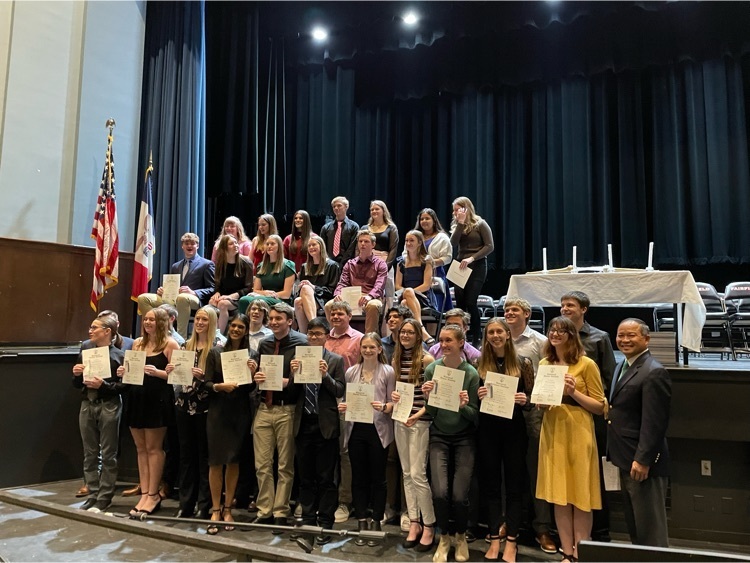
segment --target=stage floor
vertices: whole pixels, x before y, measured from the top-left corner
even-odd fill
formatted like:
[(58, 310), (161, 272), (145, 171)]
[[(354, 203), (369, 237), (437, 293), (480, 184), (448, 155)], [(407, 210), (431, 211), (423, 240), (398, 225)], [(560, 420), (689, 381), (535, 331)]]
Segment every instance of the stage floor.
[[(0, 490), (0, 561), (216, 561), (249, 560), (242, 552), (249, 553), (254, 560), (319, 561), (432, 561), (432, 552), (420, 554), (399, 545), (404, 537), (397, 526), (384, 526), (389, 535), (384, 544), (374, 548), (355, 546), (354, 538), (343, 536), (322, 547), (317, 546), (309, 556), (285, 534), (276, 536), (266, 531), (221, 531), (217, 536), (207, 536), (204, 526), (194, 523), (138, 522), (112, 515), (94, 514), (77, 509), (83, 501), (73, 495), (82, 482), (73, 480)], [(745, 554), (750, 554), (750, 546), (727, 545), (718, 543), (671, 540), (672, 546)], [(558, 561), (561, 556), (545, 554), (534, 546), (520, 545), (519, 561)], [(110, 512), (123, 515), (133, 506), (134, 500), (119, 495), (126, 485), (121, 485)], [(487, 545), (481, 538), (470, 545), (471, 561), (481, 561)], [(172, 516), (178, 507), (175, 500), (166, 500), (157, 516)], [(245, 510), (235, 510), (235, 519), (249, 523), (253, 516)], [(356, 520), (351, 519), (343, 525), (336, 525), (337, 529), (356, 529)], [(613, 534), (614, 541), (626, 541), (622, 534)]]

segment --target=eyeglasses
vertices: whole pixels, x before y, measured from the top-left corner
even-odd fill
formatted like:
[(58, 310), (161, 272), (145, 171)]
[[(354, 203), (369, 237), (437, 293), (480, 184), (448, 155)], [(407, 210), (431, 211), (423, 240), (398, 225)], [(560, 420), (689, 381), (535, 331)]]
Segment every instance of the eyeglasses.
[(89, 328), (90, 331), (93, 331), (98, 329), (102, 329), (104, 328), (103, 326), (91, 325)]
[(402, 335), (411, 336), (415, 336), (416, 334), (416, 332), (411, 330), (402, 330), (398, 332)]
[(564, 329), (549, 329), (548, 333), (550, 334), (554, 334), (559, 335), (569, 334), (568, 330)]
[(324, 338), (328, 335), (324, 332), (320, 332), (314, 331), (316, 332), (308, 332), (307, 334), (308, 338)]

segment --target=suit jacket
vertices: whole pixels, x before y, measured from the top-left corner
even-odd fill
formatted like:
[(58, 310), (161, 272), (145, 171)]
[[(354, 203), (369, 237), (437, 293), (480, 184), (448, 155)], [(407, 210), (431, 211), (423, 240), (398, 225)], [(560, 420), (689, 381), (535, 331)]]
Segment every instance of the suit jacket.
[(328, 257), (335, 261), (342, 267), (346, 262), (354, 257), (357, 245), (357, 235), (359, 228), (357, 223), (346, 217), (343, 223), (340, 244), (340, 254), (336, 257), (333, 256), (333, 246), (337, 224), (335, 219), (325, 224), (321, 229), (320, 236), (325, 241)]
[[(323, 359), (328, 363), (328, 372), (318, 389), (318, 420), (321, 433), (324, 439), (338, 438), (340, 428), (337, 399), (343, 397), (345, 390), (345, 370), (342, 356), (323, 349)], [(301, 388), (295, 410), (294, 431), (295, 436), (299, 433), (305, 401), (305, 391), (301, 384)]]
[(588, 322), (584, 322), (579, 334), (582, 343), (587, 356), (593, 360), (599, 368), (603, 387), (606, 396), (609, 397), (610, 391), (615, 365), (615, 359), (612, 345), (608, 333), (590, 325)]
[[(189, 286), (196, 294), (202, 305), (206, 305), (215, 291), (215, 282), (214, 278), (215, 270), (215, 266), (213, 262), (204, 258), (200, 255), (196, 254), (192, 261), (190, 268), (183, 280), (181, 285)], [(170, 274), (181, 274), (185, 263), (185, 258), (171, 265)]]
[(669, 473), (669, 455), (666, 438), (666, 433), (670, 415), (671, 393), (671, 379), (666, 369), (646, 350), (629, 368), (624, 375), (620, 375), (623, 363), (618, 363), (615, 371), (618, 375), (610, 402), (607, 425), (607, 449), (608, 457), (618, 468), (629, 471), (634, 460), (650, 467), (649, 475), (666, 477)]

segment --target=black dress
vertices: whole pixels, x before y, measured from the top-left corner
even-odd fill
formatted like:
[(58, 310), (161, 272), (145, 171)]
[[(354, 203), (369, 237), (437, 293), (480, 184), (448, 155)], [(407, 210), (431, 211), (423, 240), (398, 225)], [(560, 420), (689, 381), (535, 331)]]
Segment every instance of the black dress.
[[(250, 385), (242, 385), (230, 393), (213, 391), (213, 384), (223, 383), (223, 377), (220, 354), (224, 350), (220, 345), (212, 349), (207, 359), (206, 368), (205, 384), (210, 390), (207, 423), (208, 451), (208, 462), (210, 466), (214, 466), (239, 463), (242, 449), (246, 443), (247, 435), (250, 431), (251, 418), (250, 395)], [(251, 351), (249, 356), (253, 357), (255, 353)]]
[[(129, 427), (136, 428), (158, 428), (175, 425), (174, 398), (173, 387), (167, 383), (167, 380), (159, 377), (144, 375), (143, 386), (135, 385), (129, 385), (126, 409), (126, 420)], [(164, 370), (169, 362), (163, 351), (153, 356), (146, 356), (146, 365), (152, 365), (160, 370)]]

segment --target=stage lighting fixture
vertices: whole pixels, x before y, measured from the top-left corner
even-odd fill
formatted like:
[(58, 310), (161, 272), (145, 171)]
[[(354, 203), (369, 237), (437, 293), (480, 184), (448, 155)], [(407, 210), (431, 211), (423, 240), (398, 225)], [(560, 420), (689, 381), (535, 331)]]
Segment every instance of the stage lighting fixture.
[(326, 30), (324, 28), (320, 27), (315, 27), (312, 32), (312, 36), (316, 41), (321, 42), (325, 40), (327, 38), (328, 34)]
[(415, 12), (408, 12), (403, 18), (403, 22), (407, 25), (411, 26), (416, 24), (418, 20), (418, 18)]

